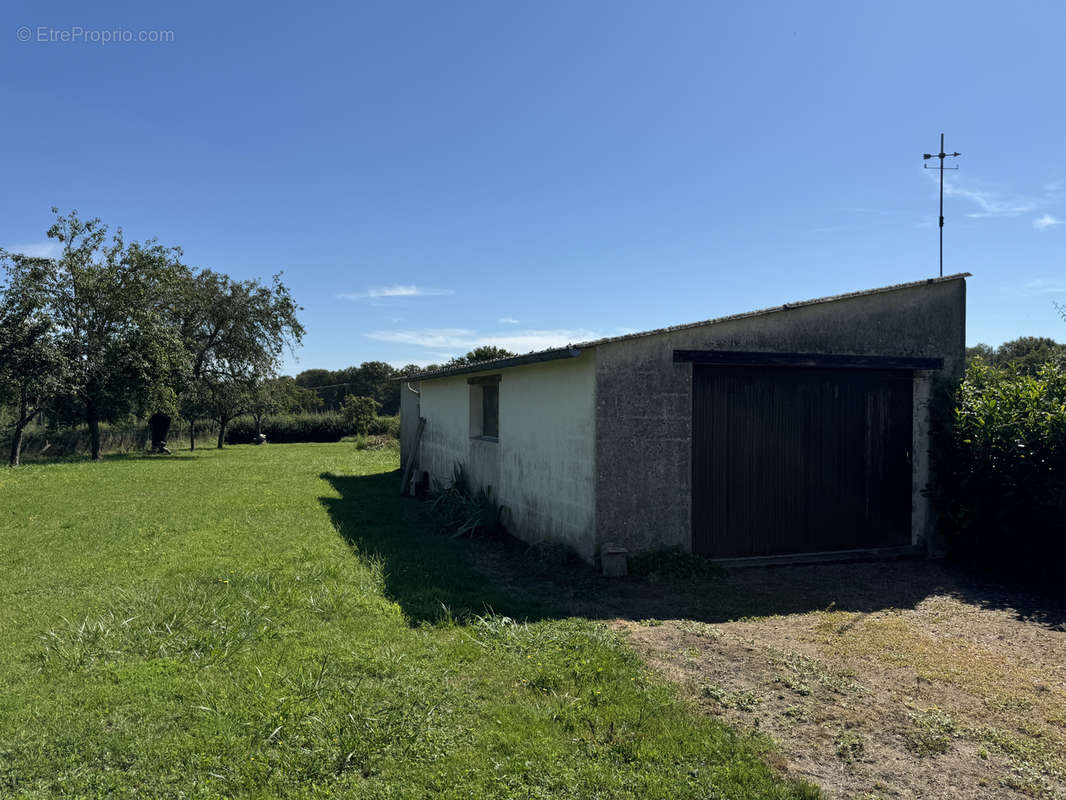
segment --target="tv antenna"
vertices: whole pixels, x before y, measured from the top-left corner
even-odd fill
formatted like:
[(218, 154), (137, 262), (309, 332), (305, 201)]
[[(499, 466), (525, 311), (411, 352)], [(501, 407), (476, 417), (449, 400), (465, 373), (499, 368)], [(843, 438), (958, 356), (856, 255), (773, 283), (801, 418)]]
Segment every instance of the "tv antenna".
[(939, 167), (931, 167), (927, 164), (922, 165), (926, 169), (935, 169), (939, 168), (940, 176), (940, 193), (939, 202), (940, 206), (939, 223), (939, 271), (940, 277), (943, 277), (943, 234), (944, 222), (943, 205), (944, 169), (951, 169), (958, 170), (959, 166), (949, 167), (945, 167), (944, 160), (948, 157), (959, 157), (961, 154), (957, 152), (950, 153), (946, 153), (944, 149), (944, 133), (940, 134), (940, 152), (936, 154), (931, 154), (927, 153), (923, 154), (923, 159), (927, 161), (933, 158), (939, 158)]

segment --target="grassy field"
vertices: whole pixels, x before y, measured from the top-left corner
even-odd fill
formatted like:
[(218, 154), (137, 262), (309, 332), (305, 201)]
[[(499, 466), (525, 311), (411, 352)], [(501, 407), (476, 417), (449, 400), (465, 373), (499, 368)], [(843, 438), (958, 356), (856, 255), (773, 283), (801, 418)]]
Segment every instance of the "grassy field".
[(23, 797), (252, 797), (779, 798), (815, 796), (814, 789), (780, 780), (766, 765), (767, 742), (692, 712), (601, 624), (566, 617), (549, 600), (497, 582), (470, 557), (475, 544), (433, 534), (425, 505), (396, 497), (396, 454), (339, 444), (228, 448), (166, 457), (116, 457), (103, 462), (38, 465), (0, 472), (0, 795)]

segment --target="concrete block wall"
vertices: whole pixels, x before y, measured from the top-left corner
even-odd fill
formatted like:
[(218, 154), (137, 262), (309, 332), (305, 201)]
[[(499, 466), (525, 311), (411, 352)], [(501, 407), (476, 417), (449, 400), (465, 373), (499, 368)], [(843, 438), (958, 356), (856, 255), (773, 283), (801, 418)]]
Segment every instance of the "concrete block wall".
[[(702, 349), (944, 358), (943, 375), (960, 376), (965, 359), (965, 280), (957, 277), (731, 319), (705, 325), (598, 344), (596, 360), (596, 547), (612, 541), (624, 545), (632, 552), (674, 546), (691, 549), (691, 507), (692, 365), (672, 362), (674, 349)], [(931, 522), (928, 501), (920, 492), (928, 478), (928, 425), (927, 392), (919, 386), (915, 394), (915, 466), (912, 522), (916, 538), (927, 536)], [(921, 379), (932, 380), (934, 372)]]

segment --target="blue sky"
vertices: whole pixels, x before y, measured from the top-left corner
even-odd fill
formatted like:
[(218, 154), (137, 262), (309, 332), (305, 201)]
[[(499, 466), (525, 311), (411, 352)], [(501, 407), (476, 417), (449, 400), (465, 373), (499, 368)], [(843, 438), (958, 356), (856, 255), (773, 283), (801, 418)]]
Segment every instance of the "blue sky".
[(183, 246), (188, 263), (253, 278), (282, 271), (304, 309), (305, 345), (287, 371), (374, 361), (430, 363), (488, 341), (521, 350), (686, 322), (804, 299), (928, 277), (937, 273), (936, 182), (921, 160), (946, 132), (948, 149), (963, 152), (946, 197), (945, 272), (971, 271), (967, 339), (995, 343), (1024, 334), (1066, 337), (1052, 301), (1066, 301), (1066, 106), (1063, 102), (1065, 3), (961, 3), (488, 2), (482, 3), (8, 3), (0, 11), (0, 134), (4, 187), (0, 200), (0, 246), (42, 252), (52, 204), (123, 226), (128, 236)]

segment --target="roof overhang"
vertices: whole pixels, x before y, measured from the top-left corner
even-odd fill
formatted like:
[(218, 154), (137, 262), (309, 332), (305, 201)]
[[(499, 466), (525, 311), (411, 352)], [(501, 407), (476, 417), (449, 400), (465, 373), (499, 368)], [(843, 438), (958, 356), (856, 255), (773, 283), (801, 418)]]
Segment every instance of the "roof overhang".
[[(421, 372), (391, 379), (398, 382), (411, 382), (493, 370), (579, 356), (583, 351), (602, 345), (688, 330), (784, 312), (791, 312), (809, 306), (868, 297), (875, 295), (964, 280), (972, 274), (966, 272), (957, 274), (882, 287), (781, 305), (765, 309), (640, 332), (602, 338), (518, 356)], [(900, 367), (879, 366), (870, 368), (890, 369), (939, 369), (941, 366), (904, 366)], [(824, 358), (808, 354), (761, 354), (788, 356), (794, 358)], [(836, 366), (862, 368), (862, 364), (841, 364)], [(870, 357), (843, 356), (842, 358), (862, 358), (868, 361)], [(770, 362), (760, 362), (752, 365), (764, 365)], [(916, 359), (902, 359), (912, 362)]]
[(472, 364), (457, 365), (453, 367), (447, 367), (436, 370), (397, 377), (395, 381), (411, 382), (463, 375), (564, 359), (576, 358), (581, 355), (582, 349), (575, 347), (568, 347), (531, 353), (523, 355)]
[(781, 366), (803, 368), (827, 368), (897, 370), (937, 370), (943, 368), (943, 358), (879, 356), (738, 351), (713, 350), (673, 350), (673, 362), (728, 366)]

